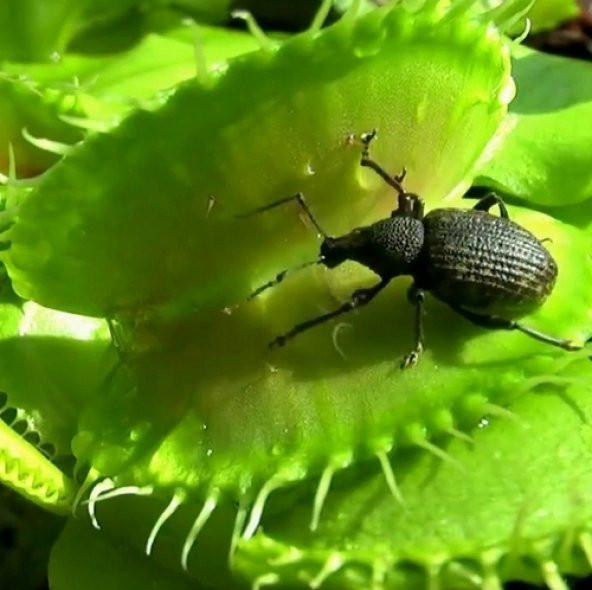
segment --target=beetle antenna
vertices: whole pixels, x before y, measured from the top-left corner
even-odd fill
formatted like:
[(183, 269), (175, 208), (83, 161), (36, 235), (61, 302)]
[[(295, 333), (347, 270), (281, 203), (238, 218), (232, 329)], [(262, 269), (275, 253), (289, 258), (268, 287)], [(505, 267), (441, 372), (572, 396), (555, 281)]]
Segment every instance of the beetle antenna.
[(360, 164), (361, 166), (370, 168), (374, 171), (388, 184), (398, 192), (399, 196), (406, 194), (401, 183), (405, 177), (407, 172), (405, 168), (403, 170), (399, 175), (392, 176), (370, 157), (369, 150), (369, 146), (371, 142), (377, 135), (377, 130), (375, 129), (370, 132), (362, 134), (361, 139), (363, 145), (363, 149)]
[(277, 274), (274, 278), (257, 288), (247, 297), (247, 301), (250, 301), (266, 290), (277, 285), (283, 281), (286, 276), (303, 269), (314, 265), (323, 263), (325, 257), (321, 256), (315, 260), (306, 262), (282, 271)]

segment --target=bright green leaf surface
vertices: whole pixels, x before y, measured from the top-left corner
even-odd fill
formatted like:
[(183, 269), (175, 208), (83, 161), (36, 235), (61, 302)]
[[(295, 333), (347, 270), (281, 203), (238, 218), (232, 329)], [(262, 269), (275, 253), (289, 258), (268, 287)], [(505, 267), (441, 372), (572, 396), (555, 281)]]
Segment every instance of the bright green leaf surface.
[(311, 498), (304, 499), (296, 508), (263, 521), (265, 533), (240, 546), (236, 566), (252, 580), (273, 571), (284, 584), (326, 579), (324, 588), (367, 588), (374, 574), (378, 577), (377, 586), (410, 590), (428, 588), (494, 588), (501, 580), (520, 579), (553, 584), (552, 588), (561, 588), (555, 569), (580, 575), (590, 571), (590, 524), (592, 520), (592, 465), (589, 458), (592, 450), (592, 405), (588, 384), (591, 372), (589, 360), (569, 368), (571, 377), (583, 379), (580, 386), (540, 386), (511, 405), (516, 420), (496, 419), (474, 434), (474, 445), (454, 440), (446, 449), (458, 464), (450, 465), (428, 455), (398, 454), (392, 458), (405, 501), (404, 508), (392, 498), (381, 475), (359, 471), (358, 479), (329, 496), (327, 518), (318, 534), (312, 534), (306, 528)]
[[(372, 154), (392, 172), (407, 167), (407, 187), (433, 203), (469, 184), (477, 158), (501, 121), (512, 94), (507, 48), (494, 31), (462, 14), (446, 19), (437, 11), (414, 14), (399, 6), (344, 21), (319, 33), (308, 32), (265, 50), (238, 57), (225, 72), (184, 84), (162, 109), (130, 115), (114, 133), (96, 136), (72, 151), (45, 175), (20, 209), (17, 222), (5, 235), (12, 247), (3, 254), (16, 291), (47, 306), (90, 315), (149, 315), (154, 310), (175, 313), (207, 304), (228, 305), (243, 297), (260, 274), (290, 259), (272, 260), (268, 253), (277, 252), (277, 240), (286, 240), (295, 258), (305, 238), (293, 216), (274, 212), (248, 221), (236, 220), (236, 214), (302, 190), (319, 217), (336, 232), (391, 209), (394, 193), (375, 175), (359, 168), (360, 147), (346, 138), (378, 127), (380, 135)], [(210, 197), (218, 204), (207, 214)], [(97, 284), (96, 273), (104, 274), (105, 280)], [(153, 260), (162, 260), (155, 273)], [(465, 59), (469, 50), (476, 61)]]
[(120, 54), (101, 56), (67, 55), (57, 62), (45, 64), (4, 63), (5, 81), (0, 81), (0, 101), (4, 95), (6, 124), (4, 137), (0, 136), (0, 146), (5, 146), (0, 155), (0, 163), (5, 158), (9, 141), (15, 145), (18, 176), (30, 176), (42, 171), (57, 158), (53, 155), (41, 152), (23, 138), (21, 132), (24, 127), (34, 137), (70, 144), (79, 139), (82, 135), (58, 119), (58, 115), (67, 115), (90, 120), (90, 127), (107, 128), (119, 122), (125, 115), (139, 107), (154, 107), (162, 104), (170, 90), (182, 81), (194, 77), (199, 66), (196, 61), (196, 46), (208, 70), (214, 71), (222, 67), (228, 58), (259, 48), (256, 39), (245, 33), (204, 27), (186, 26), (169, 32), (167, 36), (149, 34), (133, 48)]
[(517, 95), (510, 107), (510, 112), (500, 132), (498, 150), (493, 157), (479, 172), (478, 182), (504, 191), (540, 205), (564, 205), (580, 202), (592, 197), (592, 124), (592, 63), (547, 55), (522, 47), (515, 47), (514, 53), (513, 75), (516, 81)]
[[(250, 508), (264, 485), (273, 480), (292, 491), (272, 495), (264, 510), (263, 531), (277, 519), (277, 535), (282, 539), (297, 527), (296, 552), (285, 545), (260, 547), (258, 538), (244, 545), (249, 560), (238, 568), (252, 578), (272, 572), (292, 582), (315, 578), (333, 551), (363, 571), (335, 576), (334, 587), (366, 587), (371, 566), (388, 572), (382, 588), (412, 588), (425, 583), (422, 568), (434, 568), (437, 560), (469, 559), (477, 577), (482, 574), (482, 552), (491, 548), (501, 555), (509, 551), (517, 507), (505, 501), (503, 485), (492, 505), (491, 478), (499, 475), (500, 463), (479, 456), (463, 471), (451, 470), (454, 478), (429, 492), (443, 497), (436, 512), (437, 497), (424, 499), (426, 470), (438, 473), (440, 459), (426, 460), (424, 442), (446, 450), (449, 459), (463, 463), (472, 457), (451, 441), (453, 427), (474, 437), (482, 417), (508, 406), (514, 411), (527, 396), (539, 404), (539, 383), (555, 383), (559, 398), (571, 395), (571, 384), (583, 396), (592, 373), (587, 356), (559, 352), (519, 335), (475, 329), (433, 301), (428, 301), (426, 321), (427, 352), (414, 370), (402, 374), (396, 362), (410, 347), (412, 323), (402, 281), (356, 317), (347, 317), (348, 329), (336, 337), (339, 351), (331, 341), (331, 327), (320, 328), (298, 338), (280, 353), (268, 354), (264, 346), (271, 336), (321, 307), (328, 308), (353, 288), (346, 272), (333, 282), (328, 272), (316, 284), (307, 276), (282, 285), (260, 305), (245, 306), (228, 316), (217, 311), (199, 314), (169, 329), (170, 347), (135, 357), (133, 364), (123, 363), (102, 396), (86, 408), (73, 447), (78, 460), (115, 479), (115, 486), (151, 486), (149, 493), (165, 505), (177, 493), (184, 511), (157, 536), (155, 557), (177, 570), (186, 537), (207, 493), (220, 489), (223, 509), (233, 499)], [(588, 286), (592, 281), (588, 237), (543, 215), (511, 209), (512, 216), (541, 236), (549, 237), (561, 270), (556, 292), (539, 313), (523, 321), (551, 333), (563, 334), (582, 340), (592, 332), (591, 302)], [(411, 498), (401, 534), (390, 523), (400, 509), (382, 477), (367, 493), (383, 499), (376, 505), (371, 530), (347, 544), (348, 533), (333, 527), (358, 529), (364, 512), (343, 508), (361, 505), (355, 486), (356, 476), (377, 469), (376, 452), (393, 447), (400, 450), (389, 455), (405, 496)], [(140, 530), (134, 526), (119, 527), (116, 504), (107, 499), (96, 506), (98, 521), (141, 551), (159, 514), (153, 514)], [(327, 465), (335, 465), (337, 474), (327, 497), (337, 496), (325, 531), (323, 510), (318, 534), (304, 533), (313, 513), (312, 493)], [(191, 576), (208, 576), (213, 528), (205, 528), (189, 556)], [(531, 452), (542, 460), (554, 457), (555, 443), (547, 436), (537, 436), (537, 445), (520, 451), (520, 461), (528, 462)], [(305, 489), (310, 492), (288, 528), (283, 531), (281, 514)], [(561, 537), (569, 525), (565, 519), (541, 521), (538, 535)], [(489, 564), (492, 576), (534, 578), (538, 571), (521, 566), (507, 571)], [(512, 420), (498, 421), (508, 445), (522, 449), (525, 443), (514, 435)], [(509, 461), (506, 450), (504, 478), (510, 482), (523, 476), (524, 463)], [(543, 509), (552, 513), (561, 502), (559, 492), (552, 498), (542, 494)], [(441, 587), (459, 590), (458, 577), (447, 573)], [(452, 527), (455, 542), (450, 544), (441, 527)], [(570, 478), (569, 457), (562, 464), (562, 477)], [(460, 491), (456, 475), (473, 484)], [(464, 516), (471, 502), (472, 517), (466, 524)], [(541, 473), (533, 472), (531, 486), (536, 486)], [(400, 561), (417, 564), (392, 570)], [(572, 428), (558, 417), (558, 428)], [(539, 471), (545, 473), (550, 466), (540, 463)], [(228, 538), (232, 522), (224, 526)], [(588, 571), (579, 563), (577, 572)]]

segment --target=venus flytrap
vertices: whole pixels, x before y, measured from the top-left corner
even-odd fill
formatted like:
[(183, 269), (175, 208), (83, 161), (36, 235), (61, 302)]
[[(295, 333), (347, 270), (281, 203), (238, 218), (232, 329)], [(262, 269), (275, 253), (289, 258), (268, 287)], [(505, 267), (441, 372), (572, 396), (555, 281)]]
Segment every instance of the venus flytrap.
[[(512, 370), (515, 361), (528, 355), (529, 345), (506, 335), (484, 335), (482, 347), (466, 346), (472, 362), (468, 368), (456, 352), (456, 368), (438, 345), (428, 364), (405, 376), (393, 375), (393, 339), (377, 328), (389, 314), (388, 300), (364, 315), (364, 324), (355, 321), (356, 339), (350, 346), (345, 366), (337, 354), (332, 358), (328, 334), (311, 335), (293, 350), (269, 360), (264, 346), (277, 317), (284, 319), (295, 311), (294, 302), (311, 280), (296, 277), (280, 294), (270, 294), (263, 304), (232, 308), (225, 318), (217, 308), (202, 311), (167, 329), (174, 334), (168, 347), (141, 355), (115, 375), (108, 395), (87, 408), (74, 446), (77, 457), (107, 476), (88, 503), (95, 522), (117, 492), (163, 498), (163, 509), (147, 536), (147, 553), (158, 552), (159, 538), (182, 505), (195, 507), (194, 516), (180, 542), (179, 566), (191, 569), (193, 551), (200, 547), (199, 535), (218, 506), (238, 501), (230, 548), (248, 543), (255, 533), (276, 490), (316, 479), (314, 498), (309, 507), (311, 528), (322, 528), (322, 507), (331, 494), (331, 480), (347, 467), (372, 458), (383, 471), (384, 484), (398, 508), (404, 499), (388, 455), (395, 449), (418, 448), (447, 461), (452, 458), (433, 441), (456, 437), (467, 439), (484, 415), (505, 414), (503, 406), (510, 404), (523, 378), (541, 379), (537, 362), (526, 360)], [(263, 202), (272, 189), (262, 182), (255, 189), (248, 182), (246, 163), (239, 163), (237, 152), (231, 151), (217, 178), (232, 196), (229, 184), (243, 178), (242, 198)], [(225, 288), (216, 286), (216, 272), (238, 270), (229, 252), (222, 262), (195, 277), (215, 296)], [(509, 347), (503, 382), (492, 377), (499, 374), (499, 364), (487, 369), (486, 358), (500, 348), (490, 346), (495, 340)], [(252, 65), (247, 59), (229, 68), (228, 77), (250, 65), (252, 74), (272, 65), (269, 47)], [(216, 194), (211, 216), (205, 216), (207, 190), (200, 201), (203, 227), (210, 233), (216, 209), (229, 206)], [(421, 162), (407, 141), (392, 152), (410, 161), (410, 179)], [(446, 144), (450, 147), (464, 113), (458, 106), (451, 121), (439, 126), (447, 131)], [(309, 161), (302, 182), (312, 186), (325, 169)], [(307, 198), (326, 208), (330, 220), (342, 209), (324, 205), (318, 188), (306, 191)], [(372, 44), (382, 37), (373, 20), (358, 20), (354, 33), (372, 25)], [(442, 165), (429, 179), (419, 177), (417, 190), (427, 193), (439, 171), (446, 179)], [(358, 50), (358, 57), (379, 56), (379, 48), (365, 41)], [(415, 113), (427, 127), (430, 102), (425, 96)], [(190, 86), (181, 89), (165, 109), (177, 109), (185, 93), (196, 91)], [(405, 324), (401, 310), (392, 309), (392, 326)], [(378, 188), (355, 167), (352, 172), (370, 189)], [(261, 136), (274, 138), (271, 130), (266, 134), (263, 110), (259, 114)], [(583, 330), (580, 310), (571, 321), (573, 329)], [(396, 23), (414, 43), (413, 26)], [(474, 90), (468, 112), (483, 95)], [(264, 102), (266, 77), (256, 90)], [(387, 40), (390, 11), (381, 24)], [(201, 241), (197, 229), (186, 244)], [(452, 340), (461, 346), (463, 326)], [(417, 25), (420, 32), (428, 20), (425, 14)], [(207, 91), (223, 88), (224, 77)], [(325, 200), (343, 195), (327, 190)], [(287, 141), (294, 140), (296, 129), (284, 135)], [(280, 218), (275, 233), (289, 224)], [(126, 419), (121, 423), (111, 419), (114, 412)], [(350, 289), (355, 276), (338, 289)], [(276, 59), (281, 59), (289, 44), (279, 50)], [(322, 276), (318, 290), (327, 294)], [(203, 262), (196, 254), (195, 273)], [(175, 404), (165, 402), (174, 390)], [(163, 289), (180, 285), (163, 281)], [(261, 321), (264, 317), (272, 322), (271, 330)], [(494, 88), (508, 87), (500, 79)], [(235, 125), (248, 128), (240, 117)], [(263, 181), (277, 182), (277, 178), (266, 176)], [(408, 95), (413, 84), (403, 84)], [(259, 147), (254, 136), (252, 149)], [(323, 35), (317, 37), (322, 49)]]
[[(130, 317), (172, 308), (178, 313), (221, 300), (211, 289), (217, 277), (228, 276), (225, 305), (240, 299), (247, 284), (255, 280), (252, 268), (271, 268), (270, 250), (283, 233), (291, 244), (301, 244), (288, 218), (239, 224), (233, 215), (280, 195), (303, 191), (318, 214), (340, 229), (386, 208), (384, 188), (358, 169), (359, 150), (346, 142), (347, 136), (377, 127), (382, 138), (375, 156), (395, 169), (408, 168), (407, 186), (430, 200), (449, 194), (463, 179), (467, 182), (476, 159), (500, 122), (512, 93), (507, 48), (492, 28), (466, 17), (441, 18), (440, 11), (423, 10), (411, 15), (401, 6), (376, 10), (356, 20), (353, 10), (335, 25), (321, 32), (313, 30), (233, 61), (226, 74), (208, 75), (206, 83), (190, 82), (180, 87), (164, 108), (153, 113), (139, 112), (126, 119), (114, 133), (91, 138), (46, 174), (19, 212), (17, 224), (3, 237), (13, 244), (4, 258), (18, 294), (53, 307), (85, 314)], [(143, 177), (158, 169), (154, 182), (142, 184)], [(252, 161), (263, 162), (261, 174), (253, 174)], [(205, 214), (211, 196), (216, 204), (210, 215)], [(97, 285), (96, 271), (110, 278)], [(162, 261), (156, 274), (151, 263), (158, 258)], [(120, 259), (116, 270), (110, 263), (114, 256)], [(467, 52), (475, 55), (475, 62), (465, 60)]]
[(69, 513), (74, 496), (76, 487), (75, 483), (39, 451), (7, 425), (0, 421), (0, 481), (33, 502), (48, 510), (65, 515)]
[(313, 491), (297, 501), (290, 511), (264, 517), (262, 529), (253, 539), (240, 543), (235, 558), (236, 568), (258, 588), (273, 580), (271, 587), (373, 588), (457, 588), (478, 589), (501, 588), (506, 581), (521, 579), (556, 590), (565, 590), (568, 586), (559, 572), (582, 576), (591, 570), (590, 537), (590, 430), (589, 361), (582, 356), (565, 367), (569, 385), (540, 385), (512, 403), (516, 420), (491, 418), (487, 427), (474, 431), (472, 446), (455, 439), (446, 449), (465, 469), (406, 452), (396, 452), (392, 459), (401, 467), (401, 491), (407, 501), (403, 510), (393, 502), (378, 471), (359, 471), (358, 477), (347, 486), (340, 486), (328, 497), (320, 530), (312, 536), (305, 524)]
[[(102, 377), (103, 365), (110, 363), (110, 355), (101, 337), (102, 320), (82, 318), (42, 308), (34, 303), (21, 301), (12, 291), (3, 268), (3, 273), (0, 291), (0, 416), (0, 481), (45, 509), (62, 514), (69, 514), (77, 487), (72, 477), (61, 469), (71, 462), (70, 442), (76, 430), (77, 417), (89, 394), (94, 392)], [(10, 185), (1, 192), (3, 206), (15, 207), (18, 200), (15, 187)], [(14, 178), (15, 169), (13, 156), (10, 174)]]
[[(288, 210), (246, 220), (235, 215), (301, 190), (325, 226), (337, 233), (376, 219), (393, 208), (392, 192), (359, 165), (360, 150), (350, 136), (378, 127), (375, 157), (395, 172), (407, 166), (406, 187), (423, 195), (431, 208), (446, 196), (450, 205), (472, 179), (475, 163), (502, 120), (513, 93), (506, 42), (487, 19), (466, 15), (467, 4), (426, 3), (420, 11), (401, 4), (357, 17), (354, 10), (327, 30), (312, 29), (283, 43), (269, 40), (265, 47), (180, 86), (166, 104), (150, 112), (137, 111), (116, 128), (71, 149), (34, 187), (1, 237), (10, 247), (0, 254), (20, 295), (63, 310), (108, 317), (121, 355), (110, 372), (100, 363), (87, 373), (103, 381), (79, 397), (60, 435), (71, 439), (78, 472), (89, 474), (73, 506), (82, 522), (69, 524), (53, 555), (51, 570), (52, 590), (70, 590), (81, 580), (73, 562), (86, 563), (94, 548), (108, 556), (102, 532), (89, 533), (85, 521), (117, 538), (127, 559), (110, 555), (114, 567), (87, 577), (87, 587), (141, 587), (146, 573), (164, 587), (179, 588), (190, 579), (214, 587), (249, 587), (497, 588), (506, 579), (544, 580), (562, 590), (560, 571), (582, 573), (590, 569), (584, 558), (588, 517), (539, 520), (526, 530), (519, 515), (550, 468), (545, 460), (562, 440), (581, 459), (587, 455), (580, 433), (586, 412), (564, 403), (558, 411), (548, 398), (584, 400), (590, 368), (587, 355), (551, 350), (518, 334), (488, 333), (464, 323), (433, 300), (427, 304), (426, 326), (430, 347), (418, 368), (401, 375), (395, 360), (409, 350), (411, 325), (403, 284), (395, 285), (339, 333), (328, 326), (302, 336), (287, 349), (269, 354), (266, 342), (299, 319), (333, 307), (370, 278), (353, 265), (334, 275), (317, 268), (295, 275), (257, 301), (245, 302), (246, 295), (272, 272), (319, 250), (313, 231)], [(552, 298), (528, 320), (539, 329), (582, 341), (592, 332), (588, 236), (547, 216), (512, 208), (511, 216), (548, 243), (561, 271)], [(575, 481), (565, 458), (557, 466), (552, 506), (563, 507), (561, 491)], [(533, 407), (541, 406), (542, 421), (533, 427), (557, 437), (519, 437)], [(521, 480), (509, 494), (488, 488), (506, 480)], [(559, 557), (552, 548), (572, 533), (575, 541)], [(511, 458), (513, 445), (526, 449), (523, 462)], [(525, 464), (538, 457), (538, 470), (531, 478)], [(357, 508), (371, 505), (376, 509), (366, 518)], [(585, 469), (574, 478), (587, 490)], [(453, 496), (463, 485), (468, 490), (458, 503)], [(555, 429), (548, 426), (549, 415), (559, 420)], [(506, 20), (509, 11), (489, 13)]]
[[(5, 83), (17, 89), (23, 85), (35, 94), (38, 102), (54, 116), (54, 129), (48, 125), (40, 129), (31, 113), (25, 113), (22, 123), (25, 140), (47, 151), (63, 153), (74, 144), (73, 138), (81, 139), (80, 129), (71, 129), (69, 137), (60, 132), (67, 122), (88, 132), (106, 132), (136, 109), (157, 109), (166, 102), (175, 86), (196, 75), (196, 53), (202, 54), (208, 68), (213, 71), (223, 68), (228, 58), (257, 49), (257, 42), (250, 34), (191, 23), (185, 23), (163, 33), (149, 33), (136, 45), (126, 51), (104, 55), (65, 54), (57, 63), (5, 63), (2, 68)], [(54, 141), (61, 137), (65, 140), (61, 144)], [(35, 135), (29, 131), (28, 127), (36, 130)]]
[[(541, 53), (525, 47), (515, 47), (513, 51), (513, 73), (521, 90), (510, 108), (508, 116), (500, 130), (494, 154), (479, 170), (477, 182), (519, 197), (528, 202), (552, 208), (586, 202), (592, 193), (592, 159), (587, 148), (592, 140), (592, 131), (588, 125), (580, 125), (581, 121), (588, 120), (592, 114), (592, 65), (584, 61), (571, 60)], [(560, 86), (561, 92), (554, 91)]]
[(89, 395), (93, 395), (112, 359), (105, 339), (101, 337), (103, 321), (87, 318), (82, 318), (42, 308), (34, 303), (20, 301), (5, 287), (0, 306), (2, 325), (0, 341), (0, 394), (1, 429), (0, 456), (1, 469), (0, 481), (47, 509), (65, 515), (71, 510), (77, 486), (67, 468), (71, 461), (70, 442), (76, 431), (77, 418)]

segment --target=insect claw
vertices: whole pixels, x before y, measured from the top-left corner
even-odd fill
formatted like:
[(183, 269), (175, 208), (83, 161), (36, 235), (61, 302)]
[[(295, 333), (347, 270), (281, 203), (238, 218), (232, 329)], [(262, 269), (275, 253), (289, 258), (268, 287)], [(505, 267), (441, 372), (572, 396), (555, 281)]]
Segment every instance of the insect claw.
[(367, 145), (368, 144), (374, 139), (377, 137), (377, 130), (378, 129), (374, 128), (369, 132), (365, 132), (361, 134), (360, 135), (360, 139), (363, 143)]
[(580, 350), (584, 347), (583, 346), (573, 341), (566, 341), (565, 345), (565, 349), (571, 351), (575, 351)]
[(269, 343), (268, 347), (271, 349), (276, 348), (283, 347), (286, 341), (286, 337), (284, 336), (278, 336), (273, 340)]
[(402, 370), (413, 368), (417, 363), (423, 350), (423, 346), (420, 345), (414, 350), (404, 357), (401, 363), (401, 368)]
[(372, 131), (363, 133), (360, 134), (360, 140), (363, 146), (362, 160), (369, 159), (369, 146), (372, 140), (374, 140), (377, 136), (377, 130), (375, 127)]

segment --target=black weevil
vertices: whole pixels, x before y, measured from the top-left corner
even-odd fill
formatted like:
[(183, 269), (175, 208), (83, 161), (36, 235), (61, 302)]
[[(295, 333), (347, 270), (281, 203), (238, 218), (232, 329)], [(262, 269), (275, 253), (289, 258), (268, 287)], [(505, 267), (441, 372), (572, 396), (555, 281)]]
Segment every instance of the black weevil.
[[(303, 331), (367, 304), (396, 277), (409, 274), (414, 280), (408, 292), (408, 299), (415, 307), (415, 348), (402, 360), (401, 368), (415, 366), (423, 350), (423, 305), (426, 291), (447, 304), (460, 315), (478, 326), (494, 329), (518, 330), (537, 340), (568, 350), (578, 350), (583, 348), (570, 341), (558, 339), (518, 323), (515, 319), (532, 311), (541, 305), (553, 289), (558, 272), (556, 263), (541, 241), (527, 230), (509, 219), (508, 212), (501, 198), (492, 192), (481, 199), (472, 209), (441, 208), (424, 215), (424, 203), (418, 195), (406, 192), (402, 185), (406, 171), (392, 177), (369, 156), (369, 144), (376, 135), (375, 131), (362, 135), (363, 150), (361, 165), (372, 169), (398, 192), (398, 206), (389, 217), (365, 227), (360, 227), (341, 237), (331, 237), (321, 228), (301, 193), (271, 203), (247, 214), (252, 215), (292, 201), (297, 202), (323, 238), (318, 259), (281, 272), (272, 280), (258, 288), (249, 296), (250, 300), (265, 290), (281, 282), (288, 273), (315, 264), (321, 264), (331, 269), (348, 260), (356, 261), (374, 271), (381, 279), (375, 286), (356, 290), (348, 301), (334, 310), (298, 324), (288, 332), (274, 339), (269, 346), (279, 346)], [(488, 213), (493, 205), (498, 205), (500, 217)]]

